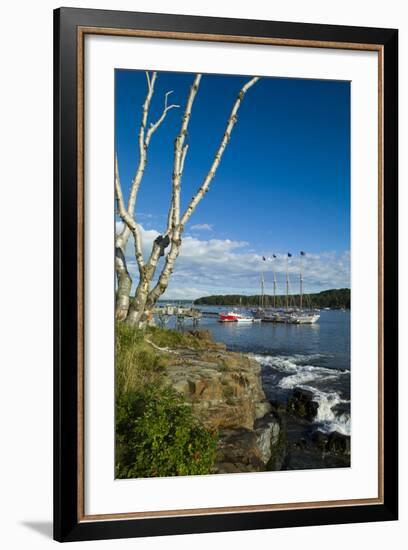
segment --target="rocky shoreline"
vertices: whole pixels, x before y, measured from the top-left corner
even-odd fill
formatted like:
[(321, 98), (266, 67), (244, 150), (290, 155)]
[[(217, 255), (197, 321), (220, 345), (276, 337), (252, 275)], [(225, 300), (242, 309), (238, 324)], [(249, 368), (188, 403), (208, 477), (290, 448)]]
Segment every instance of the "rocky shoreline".
[(295, 387), (288, 402), (269, 402), (263, 387), (261, 364), (249, 355), (228, 351), (223, 343), (213, 343), (210, 331), (192, 331), (192, 335), (204, 344), (199, 348), (179, 348), (169, 353), (166, 375), (169, 384), (185, 397), (196, 417), (208, 428), (218, 431), (217, 457), (213, 473), (228, 473), (339, 467), (350, 466), (350, 437), (337, 433), (326, 434), (317, 430), (313, 422), (318, 406), (310, 392)]

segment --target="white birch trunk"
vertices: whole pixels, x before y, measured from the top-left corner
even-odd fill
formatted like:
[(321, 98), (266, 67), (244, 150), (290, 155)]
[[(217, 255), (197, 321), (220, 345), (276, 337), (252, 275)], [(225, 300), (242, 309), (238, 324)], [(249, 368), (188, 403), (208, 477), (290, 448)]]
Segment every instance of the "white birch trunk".
[(125, 320), (128, 313), (132, 283), (132, 279), (128, 271), (124, 254), (120, 248), (116, 247), (115, 254), (115, 267), (117, 278), (117, 288), (116, 297), (115, 316), (116, 320), (121, 321)]
[[(181, 179), (188, 147), (185, 142), (193, 105), (197, 94), (201, 79), (201, 74), (197, 74), (191, 87), (184, 112), (179, 133), (175, 139), (172, 182), (172, 198), (169, 210), (167, 230), (165, 234), (170, 236), (171, 242), (171, 246), (169, 254), (166, 259), (164, 269), (171, 272), (173, 270), (168, 265), (169, 261), (168, 259), (169, 255), (174, 256), (173, 264), (178, 255), (181, 243), (179, 226), (180, 212), (180, 197)], [(127, 321), (130, 325), (143, 326), (153, 321), (153, 312), (156, 301), (150, 298), (150, 285), (156, 271), (161, 251), (160, 247), (154, 242), (149, 260), (143, 268), (133, 304), (130, 306)]]
[(134, 238), (135, 256), (139, 271), (139, 286), (144, 287), (143, 281), (145, 277), (140, 228), (136, 222), (135, 217), (136, 200), (142, 179), (146, 168), (148, 148), (153, 135), (163, 122), (169, 110), (179, 107), (178, 105), (168, 105), (168, 98), (172, 91), (165, 93), (164, 107), (159, 119), (146, 130), (150, 107), (157, 77), (156, 71), (151, 76), (146, 72), (148, 89), (142, 109), (142, 117), (138, 135), (139, 155), (139, 163), (131, 186), (128, 204), (126, 209), (124, 203), (118, 170), (117, 159), (115, 159), (115, 189), (119, 213), (124, 223), (122, 231), (116, 238), (116, 255), (115, 266), (118, 284), (116, 306), (116, 318), (122, 320), (126, 318), (129, 309), (132, 281), (126, 266), (125, 254), (128, 241), (132, 233)]
[[(219, 166), (223, 155), (231, 136), (232, 131), (237, 121), (237, 114), (246, 93), (259, 79), (259, 77), (254, 77), (245, 84), (241, 89), (234, 103), (222, 138), (209, 171), (197, 192), (190, 202), (180, 221), (179, 206), (180, 181), (182, 170), (176, 170), (184, 165), (185, 154), (183, 155), (178, 140), (182, 134), (181, 131), (176, 141), (175, 168), (173, 172), (173, 198), (169, 218), (172, 217), (172, 232), (171, 247), (166, 259), (158, 280), (155, 286), (150, 292), (145, 303), (145, 308), (152, 312), (157, 301), (167, 289), (176, 260), (180, 252), (184, 227), (199, 203), (207, 192)], [(180, 172), (179, 176), (175, 182), (174, 174)]]

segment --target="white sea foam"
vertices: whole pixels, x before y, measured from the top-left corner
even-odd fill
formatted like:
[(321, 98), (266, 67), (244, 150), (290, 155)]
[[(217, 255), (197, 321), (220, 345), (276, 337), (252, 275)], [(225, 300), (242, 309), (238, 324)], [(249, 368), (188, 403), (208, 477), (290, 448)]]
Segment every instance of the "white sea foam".
[(317, 381), (321, 381), (334, 380), (339, 376), (333, 373), (333, 370), (310, 366), (299, 366), (296, 373), (285, 377), (280, 380), (279, 386), (284, 389), (292, 389), (296, 387), (303, 386), (310, 382)]
[(349, 413), (336, 414), (332, 409), (337, 405), (343, 403), (349, 403), (349, 401), (342, 399), (337, 392), (324, 392), (311, 386), (302, 386), (303, 389), (307, 389), (313, 393), (313, 399), (319, 404), (315, 421), (319, 426), (320, 430), (326, 433), (330, 433), (336, 431), (344, 435), (350, 435), (351, 431), (351, 421)]
[(268, 365), (273, 367), (279, 370), (292, 370), (296, 369), (297, 365), (301, 363), (318, 360), (323, 357), (327, 357), (327, 355), (319, 354), (295, 354), (290, 356), (286, 356), (276, 355), (277, 356), (253, 354), (253, 357), (260, 363), (264, 365)]
[(349, 370), (338, 370), (317, 366), (301, 364), (301, 363), (313, 361), (325, 356), (321, 354), (315, 354), (305, 355), (297, 354), (290, 356), (270, 356), (254, 355), (255, 359), (262, 364), (271, 366), (276, 370), (286, 375), (279, 382), (278, 386), (283, 389), (288, 389), (301, 388), (309, 391), (313, 393), (313, 399), (319, 404), (315, 422), (323, 432), (328, 433), (336, 431), (345, 435), (350, 435), (351, 423), (349, 413), (336, 414), (334, 409), (336, 405), (350, 402), (341, 398), (340, 394), (334, 391), (330, 392), (326, 392), (316, 387), (312, 384), (330, 380), (335, 380), (342, 376), (349, 374)]

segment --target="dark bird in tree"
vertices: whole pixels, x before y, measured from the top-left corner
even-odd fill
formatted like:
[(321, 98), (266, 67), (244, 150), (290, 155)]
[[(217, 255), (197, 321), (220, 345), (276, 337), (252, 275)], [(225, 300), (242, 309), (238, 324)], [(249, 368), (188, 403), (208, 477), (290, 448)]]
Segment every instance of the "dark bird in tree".
[(158, 246), (160, 247), (160, 256), (164, 256), (164, 252), (167, 247), (169, 246), (170, 242), (169, 234), (164, 236), (160, 235), (155, 239), (154, 243)]

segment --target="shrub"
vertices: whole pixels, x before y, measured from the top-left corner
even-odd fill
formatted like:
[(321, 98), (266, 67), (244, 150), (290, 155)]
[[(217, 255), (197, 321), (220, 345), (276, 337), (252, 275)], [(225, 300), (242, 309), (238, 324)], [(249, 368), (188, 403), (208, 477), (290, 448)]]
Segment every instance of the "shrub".
[(117, 397), (116, 408), (116, 478), (123, 478), (206, 474), (210, 473), (215, 457), (217, 435), (205, 429), (192, 414), (191, 409), (177, 392), (169, 387), (152, 386), (138, 391), (128, 392)]

